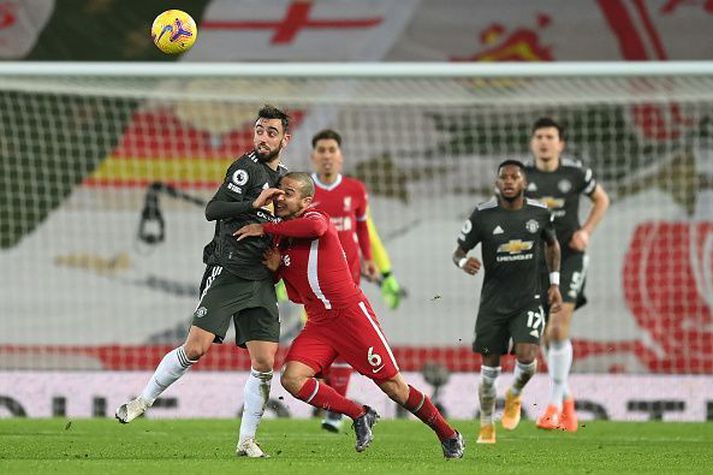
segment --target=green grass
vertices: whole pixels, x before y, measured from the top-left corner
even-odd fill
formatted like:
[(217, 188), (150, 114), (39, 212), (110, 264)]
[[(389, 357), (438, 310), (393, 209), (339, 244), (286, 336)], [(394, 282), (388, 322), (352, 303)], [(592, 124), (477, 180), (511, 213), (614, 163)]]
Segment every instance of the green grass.
[(638, 423), (586, 422), (577, 434), (544, 432), (536, 430), (531, 422), (525, 422), (514, 432), (498, 431), (498, 443), (493, 446), (475, 445), (476, 424), (469, 420), (454, 423), (467, 437), (467, 451), (464, 460), (444, 460), (436, 437), (419, 422), (410, 420), (382, 421), (375, 428), (375, 441), (365, 453), (357, 454), (354, 450), (351, 430), (338, 435), (322, 432), (316, 420), (271, 419), (263, 422), (259, 438), (264, 449), (273, 456), (269, 459), (252, 460), (234, 457), (233, 453), (238, 425), (238, 420), (138, 420), (124, 427), (111, 419), (80, 419), (69, 422), (64, 419), (0, 419), (0, 474), (30, 473), (207, 473), (285, 474), (352, 473), (388, 474), (507, 473), (710, 473), (713, 468), (713, 423)]

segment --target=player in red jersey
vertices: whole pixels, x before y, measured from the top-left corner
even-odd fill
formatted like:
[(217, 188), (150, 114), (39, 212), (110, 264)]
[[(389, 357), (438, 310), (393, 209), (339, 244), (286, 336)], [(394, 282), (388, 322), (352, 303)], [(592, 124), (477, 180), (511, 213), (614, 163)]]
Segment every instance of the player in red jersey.
[[(343, 159), (341, 151), (341, 135), (332, 129), (324, 129), (313, 136), (311, 160), (315, 171), (312, 176), (315, 186), (314, 207), (327, 213), (336, 229), (355, 283), (359, 286), (362, 273), (371, 281), (378, 279), (378, 271), (373, 260), (367, 218), (368, 198), (365, 185), (360, 180), (341, 175)], [(333, 365), (324, 371), (325, 382), (341, 395), (346, 396), (353, 368), (338, 358)], [(342, 421), (342, 415), (330, 410), (322, 421), (322, 427), (332, 432), (339, 432)]]
[(295, 397), (316, 407), (341, 413), (353, 418), (356, 435), (356, 451), (366, 450), (373, 438), (372, 427), (380, 416), (370, 407), (358, 405), (315, 378), (339, 356), (363, 375), (373, 380), (390, 398), (415, 415), (435, 431), (439, 438), (445, 458), (463, 457), (464, 443), (462, 436), (448, 424), (427, 396), (405, 382), (376, 316), (362, 291), (354, 282), (336, 229), (325, 212), (313, 209), (314, 184), (307, 173), (294, 172), (286, 174), (280, 181), (280, 189), (265, 189), (260, 196), (265, 204), (275, 199), (276, 214), (283, 222), (246, 225), (235, 233), (238, 239), (269, 234), (275, 237), (277, 247), (265, 253), (265, 264), (284, 280), (290, 300), (304, 305), (309, 317), (305, 327), (294, 341), (286, 357), (286, 366), (281, 379), (283, 386)]
[(377, 280), (378, 271), (373, 260), (367, 223), (368, 196), (365, 185), (360, 180), (342, 175), (341, 135), (330, 129), (326, 129), (317, 133), (312, 140), (313, 151), (311, 158), (315, 172), (311, 176), (315, 186), (314, 207), (326, 212), (337, 231), (355, 282), (359, 284), (362, 272), (369, 280)]

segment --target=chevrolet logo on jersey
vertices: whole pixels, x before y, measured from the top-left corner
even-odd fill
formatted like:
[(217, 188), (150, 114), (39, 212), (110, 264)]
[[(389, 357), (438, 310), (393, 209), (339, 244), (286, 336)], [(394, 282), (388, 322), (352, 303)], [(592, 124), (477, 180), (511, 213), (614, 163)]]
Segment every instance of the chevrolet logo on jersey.
[(558, 209), (564, 207), (566, 201), (562, 198), (557, 198), (546, 196), (538, 199), (550, 209)]
[(524, 251), (532, 250), (533, 245), (533, 241), (511, 240), (508, 243), (502, 244), (498, 247), (497, 252), (500, 253), (518, 254)]
[(505, 255), (498, 255), (496, 260), (499, 262), (508, 261), (513, 261), (528, 260), (533, 258), (533, 253), (529, 252), (524, 255), (523, 252), (532, 250), (534, 243), (533, 241), (524, 241), (517, 239), (519, 240), (511, 240), (508, 242), (500, 245), (497, 249), (497, 254), (507, 254)]
[(271, 216), (274, 216), (274, 203), (270, 202), (260, 208), (261, 209), (269, 213), (270, 213)]

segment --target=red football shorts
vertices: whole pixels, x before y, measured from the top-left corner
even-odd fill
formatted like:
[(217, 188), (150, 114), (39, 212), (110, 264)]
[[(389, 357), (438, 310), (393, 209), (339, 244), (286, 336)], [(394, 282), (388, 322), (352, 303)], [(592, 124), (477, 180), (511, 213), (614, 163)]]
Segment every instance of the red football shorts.
[(326, 319), (320, 319), (315, 323), (313, 319), (309, 318), (303, 330), (294, 340), (286, 357), (286, 362), (297, 361), (310, 367), (318, 374), (327, 369), (337, 357), (340, 357), (361, 374), (373, 380), (384, 380), (393, 378), (400, 370), (371, 306), (366, 300), (347, 308), (330, 311), (331, 315)]

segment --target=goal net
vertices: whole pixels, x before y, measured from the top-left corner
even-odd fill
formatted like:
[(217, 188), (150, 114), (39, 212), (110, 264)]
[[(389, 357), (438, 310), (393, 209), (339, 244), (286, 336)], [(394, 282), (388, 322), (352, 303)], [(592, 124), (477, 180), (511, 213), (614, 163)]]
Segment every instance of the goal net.
[[(203, 269), (200, 253), (214, 231), (203, 215), (203, 206), (220, 184), (231, 161), (251, 148), (252, 125), (258, 108), (266, 101), (287, 108), (292, 114), (294, 139), (285, 151), (286, 165), (293, 170), (309, 170), (310, 137), (321, 128), (332, 127), (344, 136), (345, 172), (364, 180), (369, 188), (373, 218), (393, 262), (393, 273), (407, 293), (397, 311), (387, 309), (374, 285), (364, 284), (404, 370), (420, 370), (427, 363), (437, 363), (455, 371), (475, 371), (480, 361), (470, 351), (482, 277), (469, 277), (455, 268), (450, 259), (462, 223), (476, 204), (492, 195), (496, 164), (506, 158), (527, 159), (530, 126), (540, 116), (553, 116), (567, 127), (566, 155), (583, 160), (611, 196), (612, 206), (592, 238), (586, 292), (589, 303), (576, 313), (572, 326), (576, 372), (713, 373), (713, 70), (692, 66), (635, 66), (483, 65), (167, 65), (53, 66), (0, 64), (0, 156), (1, 164), (0, 248), (2, 317), (0, 364), (3, 368), (152, 370), (166, 351), (182, 342), (197, 301), (197, 289)], [(248, 355), (227, 344), (213, 350), (198, 369), (221, 370), (248, 369)], [(282, 305), (285, 345), (299, 328), (298, 309)]]

